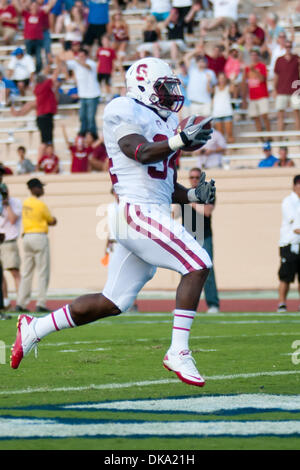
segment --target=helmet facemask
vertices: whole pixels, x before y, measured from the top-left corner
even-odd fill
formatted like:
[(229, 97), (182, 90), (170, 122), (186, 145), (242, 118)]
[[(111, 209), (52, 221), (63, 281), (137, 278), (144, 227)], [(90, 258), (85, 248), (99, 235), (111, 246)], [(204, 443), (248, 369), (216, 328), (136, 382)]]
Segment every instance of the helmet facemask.
[(181, 93), (180, 85), (181, 83), (179, 79), (175, 77), (162, 77), (157, 79), (153, 86), (154, 92), (149, 99), (152, 105), (155, 105), (157, 108), (171, 112), (179, 112), (183, 105), (184, 101), (184, 97)]

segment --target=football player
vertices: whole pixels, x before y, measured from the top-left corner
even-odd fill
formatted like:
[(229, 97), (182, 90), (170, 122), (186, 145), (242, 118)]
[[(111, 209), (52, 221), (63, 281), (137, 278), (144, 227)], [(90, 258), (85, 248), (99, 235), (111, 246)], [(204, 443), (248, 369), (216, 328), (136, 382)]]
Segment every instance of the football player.
[(44, 337), (50, 333), (66, 328), (72, 328), (110, 316), (118, 315), (130, 307), (141, 289), (154, 275), (157, 267), (171, 269), (181, 274), (181, 280), (177, 288), (171, 344), (163, 359), (163, 366), (176, 373), (180, 380), (191, 385), (202, 386), (206, 383), (197, 369), (189, 348), (189, 337), (202, 289), (212, 263), (207, 253), (182, 225), (171, 218), (171, 203), (213, 203), (215, 196), (214, 181), (206, 182), (204, 172), (196, 189), (185, 188), (177, 183), (175, 163), (177, 152), (186, 147), (198, 148), (209, 140), (212, 130), (204, 128), (207, 120), (195, 125), (195, 116), (191, 117), (183, 130), (175, 134), (178, 124), (177, 112), (181, 109), (184, 100), (180, 88), (180, 82), (166, 62), (156, 58), (145, 58), (134, 63), (128, 70), (126, 76), (127, 96), (114, 99), (105, 107), (103, 134), (108, 155), (111, 179), (119, 199), (117, 245), (109, 265), (108, 278), (103, 292), (79, 297), (70, 304), (42, 318), (38, 318), (25, 314), (19, 317), (16, 341), (12, 349), (11, 366), (16, 369), (25, 355)]

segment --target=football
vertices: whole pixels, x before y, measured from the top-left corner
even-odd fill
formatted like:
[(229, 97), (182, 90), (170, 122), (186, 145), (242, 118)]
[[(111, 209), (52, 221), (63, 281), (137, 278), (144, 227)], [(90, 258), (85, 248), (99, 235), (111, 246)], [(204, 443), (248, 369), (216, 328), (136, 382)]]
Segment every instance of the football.
[[(178, 124), (177, 130), (176, 128), (176, 133), (180, 133), (185, 127), (189, 119), (189, 117), (188, 117), (184, 119)], [(185, 146), (184, 151), (195, 151), (201, 148), (203, 146), (201, 145), (194, 147), (186, 147)], [(205, 119), (207, 119), (206, 117), (200, 116), (196, 116), (194, 123), (195, 124), (197, 124), (201, 122)], [(204, 126), (205, 129), (210, 129), (211, 127), (211, 121)]]

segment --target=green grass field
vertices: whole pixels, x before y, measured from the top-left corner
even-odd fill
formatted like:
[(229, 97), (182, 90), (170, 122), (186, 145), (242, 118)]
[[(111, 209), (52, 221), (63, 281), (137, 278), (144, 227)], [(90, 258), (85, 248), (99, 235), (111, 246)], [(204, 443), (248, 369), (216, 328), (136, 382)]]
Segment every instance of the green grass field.
[(214, 315), (199, 314), (193, 324), (190, 345), (199, 370), (206, 379), (206, 387), (198, 388), (181, 383), (176, 376), (162, 367), (162, 359), (169, 346), (173, 316), (169, 313), (128, 313), (115, 318), (111, 318), (78, 328), (55, 333), (43, 339), (39, 346), (39, 354), (36, 360), (33, 352), (25, 358), (18, 370), (12, 370), (9, 365), (10, 346), (14, 342), (17, 318), (0, 322), (1, 359), (0, 370), (0, 449), (41, 449), (168, 450), (241, 449), (300, 449), (300, 314), (229, 313)]

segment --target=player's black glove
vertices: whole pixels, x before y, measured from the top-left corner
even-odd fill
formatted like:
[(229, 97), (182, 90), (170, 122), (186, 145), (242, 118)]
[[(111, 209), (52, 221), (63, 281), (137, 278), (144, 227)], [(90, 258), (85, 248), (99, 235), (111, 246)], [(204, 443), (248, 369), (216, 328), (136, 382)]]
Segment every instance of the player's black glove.
[(201, 145), (206, 145), (207, 141), (211, 139), (211, 135), (213, 131), (211, 128), (207, 129), (204, 128), (206, 124), (208, 124), (213, 118), (209, 117), (197, 124), (193, 124), (197, 116), (193, 115), (189, 119), (183, 131), (179, 134), (185, 146), (194, 147)]
[(215, 200), (215, 196), (216, 192), (215, 182), (213, 179), (209, 182), (205, 181), (206, 176), (205, 172), (203, 172), (198, 183), (197, 187), (188, 191), (188, 198), (190, 202), (197, 202), (203, 204), (213, 204)]
[(170, 138), (169, 138), (168, 142), (171, 149), (175, 151), (179, 149), (183, 149), (186, 147), (193, 147), (197, 148), (204, 145), (211, 139), (211, 135), (213, 131), (211, 128), (207, 129), (203, 128), (212, 120), (212, 117), (209, 117), (203, 120), (198, 124), (194, 124), (196, 118), (195, 114), (189, 118), (184, 129), (178, 134)]

